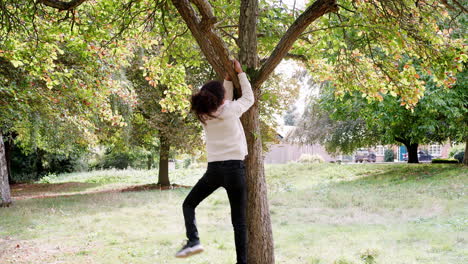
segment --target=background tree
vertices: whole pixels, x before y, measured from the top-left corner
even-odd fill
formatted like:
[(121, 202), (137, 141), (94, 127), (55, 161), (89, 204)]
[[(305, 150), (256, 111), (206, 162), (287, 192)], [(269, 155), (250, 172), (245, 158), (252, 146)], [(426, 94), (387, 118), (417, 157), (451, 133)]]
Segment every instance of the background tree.
[(351, 153), (358, 148), (372, 146), (378, 144), (404, 144), (408, 151), (408, 163), (418, 163), (418, 145), (435, 142), (443, 142), (449, 139), (456, 142), (463, 142), (467, 131), (467, 121), (468, 109), (466, 105), (468, 98), (468, 93), (465, 88), (466, 82), (466, 70), (458, 75), (456, 85), (451, 88), (438, 87), (428, 76), (420, 77), (426, 80), (426, 94), (413, 109), (408, 109), (401, 107), (402, 99), (398, 95), (396, 99), (389, 94), (383, 96), (381, 101), (368, 101), (361, 93), (347, 93), (341, 97), (335, 96), (335, 86), (329, 84), (325, 86), (318, 100), (312, 101), (304, 115), (297, 130), (293, 137), (305, 142), (318, 142), (324, 145), (331, 152)]
[[(82, 26), (70, 28), (68, 23), (54, 23), (62, 18), (62, 14), (50, 13), (41, 9), (34, 9), (37, 16), (19, 15), (16, 11), (34, 7), (33, 3), (2, 2), (1, 23), (7, 23), (0, 31), (0, 95), (0, 133), (8, 135), (8, 142), (12, 141), (17, 146), (25, 153), (31, 153), (39, 150), (45, 153), (56, 153), (65, 155), (86, 149), (99, 141), (99, 130), (105, 126), (125, 126), (121, 116), (112, 112), (109, 96), (113, 94), (125, 95), (126, 91), (119, 83), (112, 80), (111, 76), (124, 56), (121, 49), (109, 54), (109, 49), (99, 49), (100, 42), (99, 36), (106, 35), (105, 31)], [(15, 25), (21, 29), (12, 30), (9, 15), (15, 15)], [(89, 12), (89, 19), (98, 18), (95, 13)], [(3, 179), (9, 175), (0, 175)], [(8, 181), (2, 181), (5, 185)]]
[(297, 108), (294, 104), (293, 106), (289, 108), (286, 112), (284, 116), (284, 121), (285, 125), (292, 126), (294, 126), (297, 122), (298, 115), (296, 111), (297, 111)]
[(0, 196), (1, 200), (0, 207), (2, 207), (9, 206), (12, 202), (10, 194), (10, 191), (8, 179), (8, 172), (5, 155), (5, 151), (2, 134), (0, 132), (0, 182), (1, 180), (0, 189)]
[(329, 153), (338, 154), (350, 154), (358, 148), (371, 145), (375, 143), (375, 139), (379, 136), (375, 131), (367, 129), (365, 121), (361, 117), (347, 119), (347, 118), (336, 120), (332, 118), (333, 110), (330, 112), (326, 110), (321, 99), (322, 94), (319, 98), (311, 97), (301, 117), (298, 121), (296, 127), (288, 137), (287, 140), (294, 143), (307, 144), (313, 144), (318, 143), (324, 146)]
[[(165, 59), (158, 56), (154, 52), (146, 51), (144, 57), (137, 55), (131, 67), (128, 68), (127, 75), (138, 95), (138, 101), (137, 111), (146, 121), (150, 129), (155, 131), (159, 140), (159, 178), (158, 183), (162, 186), (170, 186), (168, 167), (169, 157), (171, 146), (181, 152), (188, 153), (193, 153), (202, 147), (201, 135), (200, 137), (201, 128), (194, 116), (182, 111), (169, 111), (162, 106), (169, 93), (173, 93), (177, 89), (184, 89), (185, 93), (179, 92), (175, 93), (183, 98), (187, 102), (192, 90), (185, 86), (185, 69), (183, 65), (174, 64), (168, 64), (166, 70), (160, 72), (160, 75), (156, 77), (154, 71), (147, 71)], [(180, 107), (179, 110), (188, 109)]]

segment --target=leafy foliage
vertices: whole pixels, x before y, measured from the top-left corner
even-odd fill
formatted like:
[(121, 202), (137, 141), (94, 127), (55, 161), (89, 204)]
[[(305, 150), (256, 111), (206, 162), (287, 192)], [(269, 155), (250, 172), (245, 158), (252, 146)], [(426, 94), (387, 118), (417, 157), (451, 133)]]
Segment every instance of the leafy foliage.
[(464, 159), (465, 153), (464, 151), (461, 151), (459, 152), (454, 155), (454, 159), (458, 160), (459, 163), (462, 163)]
[(384, 161), (387, 162), (393, 162), (395, 158), (395, 154), (393, 150), (391, 149), (386, 149), (384, 153)]
[(328, 84), (323, 87), (319, 100), (312, 100), (301, 121), (298, 130), (295, 134), (295, 138), (307, 142), (318, 142), (324, 144), (328, 151), (348, 153), (359, 147), (369, 146), (379, 144), (393, 144), (397, 142), (405, 144), (418, 144), (434, 142), (442, 142), (448, 138), (455, 140), (463, 140), (467, 132), (466, 116), (468, 115), (466, 105), (468, 94), (465, 88), (466, 76), (466, 71), (459, 74), (457, 84), (451, 88), (438, 87), (431, 79), (427, 79), (426, 94), (413, 109), (406, 109), (400, 105), (402, 98), (396, 101), (393, 96), (388, 94), (383, 96), (381, 101), (369, 101), (358, 93), (347, 93), (341, 96), (336, 96), (336, 86)]
[[(335, 94), (341, 98), (347, 92), (359, 92), (365, 99), (381, 101), (387, 93), (399, 97), (401, 105), (409, 109), (414, 107), (426, 91), (426, 79), (422, 76), (429, 76), (436, 86), (450, 87), (455, 84), (457, 72), (461, 72), (467, 59), (467, 47), (464, 43), (465, 32), (461, 31), (466, 14), (449, 13), (439, 1), (403, 1), (341, 1), (341, 9), (339, 13), (323, 17), (311, 26), (302, 43), (298, 42), (293, 51), (308, 57), (310, 70), (320, 76), (322, 80), (332, 81), (336, 87)], [(307, 49), (308, 44), (314, 48)]]
[(452, 163), (456, 164), (459, 163), (459, 160), (455, 159), (432, 159), (432, 161), (430, 162), (435, 163)]

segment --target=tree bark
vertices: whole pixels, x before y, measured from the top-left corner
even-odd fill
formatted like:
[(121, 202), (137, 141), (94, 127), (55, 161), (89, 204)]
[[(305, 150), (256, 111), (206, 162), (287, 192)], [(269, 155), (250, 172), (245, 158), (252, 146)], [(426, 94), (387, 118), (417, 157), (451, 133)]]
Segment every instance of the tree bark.
[[(242, 117), (242, 121), (246, 136), (249, 154), (245, 159), (247, 169), (246, 173), (247, 191), (248, 200), (247, 207), (247, 225), (248, 243), (247, 247), (248, 257), (248, 263), (258, 264), (263, 263), (275, 263), (274, 248), (274, 244), (267, 193), (267, 188), (265, 176), (260, 129), (258, 99), (255, 103)], [(240, 8), (239, 25), (239, 42), (240, 48), (239, 59), (242, 65), (247, 66), (247, 72), (252, 81), (255, 77), (255, 69), (259, 66), (257, 50), (257, 31), (258, 9), (258, 0), (242, 0)], [(253, 85), (252, 87), (256, 99), (260, 94), (260, 86)]]
[(257, 41), (257, 31), (258, 9), (258, 0), (242, 0), (240, 8), (239, 25), (239, 43), (240, 49), (239, 56), (239, 60), (241, 64), (246, 66), (250, 69), (255, 70), (258, 66)]
[[(264, 164), (259, 117), (259, 110), (258, 101), (242, 116), (242, 121), (244, 128), (248, 145), (248, 155), (245, 161), (247, 169), (246, 174), (248, 195), (247, 216), (248, 240), (248, 263), (257, 264), (275, 263), (273, 238), (269, 207), (267, 193), (267, 186), (265, 176)], [(253, 89), (258, 90), (258, 88)]]
[(35, 152), (36, 156), (35, 158), (34, 165), (36, 173), (36, 179), (38, 179), (43, 175), (44, 171), (44, 167), (43, 160), (44, 154), (45, 154), (43, 150), (39, 148), (37, 148)]
[(162, 135), (160, 137), (160, 148), (159, 155), (160, 153), (159, 162), (159, 167), (158, 184), (162, 186), (170, 186), (168, 164), (169, 166), (169, 157), (170, 145), (166, 137)]
[(39, 0), (38, 3), (41, 3), (50, 7), (52, 7), (62, 11), (67, 10), (71, 10), (76, 8), (84, 2), (87, 0), (73, 0), (68, 2), (56, 0)]
[(407, 149), (408, 153), (408, 163), (419, 163), (418, 156), (418, 144), (416, 143), (406, 143), (405, 145)]
[[(221, 39), (213, 30), (213, 26), (216, 21), (216, 19), (210, 11), (207, 0), (191, 0), (193, 1), (185, 0), (171, 0), (179, 13), (186, 23), (192, 34), (197, 42), (205, 57), (216, 72), (219, 78), (223, 78), (226, 72), (230, 75), (235, 86), (239, 88), (239, 82), (229, 57), (229, 52)], [(194, 2), (201, 14), (197, 15), (190, 2)]]
[(463, 160), (463, 164), (468, 166), (468, 136), (465, 141), (466, 141), (465, 146), (464, 156)]
[(5, 143), (4, 141), (5, 155), (7, 167), (7, 170), (9, 182), (11, 184), (15, 183), (13, 179), (12, 180), (11, 166), (11, 162), (12, 152), (14, 147), (13, 140), (9, 137), (7, 137), (7, 141)]
[(10, 189), (8, 178), (8, 173), (7, 164), (5, 156), (5, 150), (2, 133), (0, 131), (0, 201), (0, 207), (7, 207), (12, 204)]

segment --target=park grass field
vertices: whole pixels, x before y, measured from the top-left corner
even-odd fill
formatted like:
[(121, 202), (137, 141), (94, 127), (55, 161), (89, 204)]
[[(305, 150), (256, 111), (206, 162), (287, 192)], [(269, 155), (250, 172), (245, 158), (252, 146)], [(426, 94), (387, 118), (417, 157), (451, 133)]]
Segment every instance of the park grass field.
[[(468, 169), (457, 165), (408, 164), (369, 164), (349, 165), (327, 164), (288, 164), (266, 166), (271, 216), (274, 233), (276, 262), (291, 264), (315, 264), (319, 263), (342, 264), (360, 263), (403, 264), (419, 263), (430, 264), (468, 264), (468, 201), (467, 197)], [(150, 263), (235, 264), (235, 252), (227, 198), (224, 189), (219, 189), (199, 206), (197, 213), (200, 235), (206, 251), (189, 259), (177, 259), (173, 257), (185, 238), (181, 205), (190, 188), (181, 188), (162, 191), (156, 190), (132, 192), (110, 191), (129, 186), (157, 182), (157, 171), (108, 170), (85, 173), (75, 173), (49, 177), (43, 180), (44, 184), (32, 191), (25, 187), (15, 189), (13, 195), (19, 197), (13, 207), (0, 209), (0, 263)], [(205, 169), (187, 169), (171, 172), (172, 183), (194, 185)], [(31, 199), (45, 192), (57, 197)]]

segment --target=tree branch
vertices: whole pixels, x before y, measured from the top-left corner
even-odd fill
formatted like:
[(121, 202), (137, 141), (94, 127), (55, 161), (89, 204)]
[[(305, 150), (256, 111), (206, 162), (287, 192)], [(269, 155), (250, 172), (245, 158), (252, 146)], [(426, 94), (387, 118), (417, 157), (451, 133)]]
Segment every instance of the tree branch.
[[(291, 59), (304, 62), (308, 62), (308, 60), (307, 56), (299, 54), (287, 53), (284, 58)], [(260, 63), (263, 63), (267, 61), (268, 59), (269, 58), (264, 58), (260, 60)]]
[(75, 8), (82, 4), (82, 3), (86, 1), (87, 0), (74, 0), (67, 2), (62, 1), (58, 0), (38, 0), (38, 2), (50, 7), (55, 8), (59, 10), (70, 10)]
[(307, 63), (309, 61), (307, 57), (307, 56), (299, 54), (286, 53), (285, 58), (292, 59), (300, 61)]
[(318, 18), (327, 13), (337, 11), (338, 7), (335, 0), (317, 0), (302, 13), (289, 28), (277, 45), (271, 55), (262, 66), (252, 84), (259, 87), (268, 77), (286, 55), (300, 35), (310, 24)]
[[(219, 78), (223, 78), (227, 72), (231, 76), (236, 87), (240, 87), (238, 79), (229, 57), (229, 52), (221, 39), (213, 30), (213, 24), (209, 24), (216, 20), (212, 13), (210, 4), (205, 0), (190, 0), (196, 5), (202, 16), (202, 21), (198, 18), (193, 8), (188, 0), (172, 0), (174, 5), (186, 23), (200, 47), (207, 60), (216, 72)], [(204, 20), (209, 22), (202, 23), (203, 19)]]
[[(254, 70), (258, 68), (257, 41), (258, 0), (241, 0), (240, 12), (239, 21), (239, 42), (240, 46), (239, 57), (240, 63), (246, 67), (247, 67), (248, 71)], [(254, 85), (253, 88), (254, 90), (258, 87)]]
[(220, 28), (221, 32), (225, 35), (229, 37), (234, 40), (237, 46), (239, 46), (239, 42), (238, 38), (237, 38), (233, 35), (224, 30), (225, 29)]
[(468, 11), (461, 3), (456, 0), (452, 0), (463, 12), (468, 13)]
[(210, 30), (217, 21), (216, 17), (214, 15), (212, 8), (210, 4), (207, 0), (191, 0), (189, 1), (195, 4), (195, 5), (198, 9), (202, 17), (201, 24), (200, 22), (201, 30), (205, 32)]

